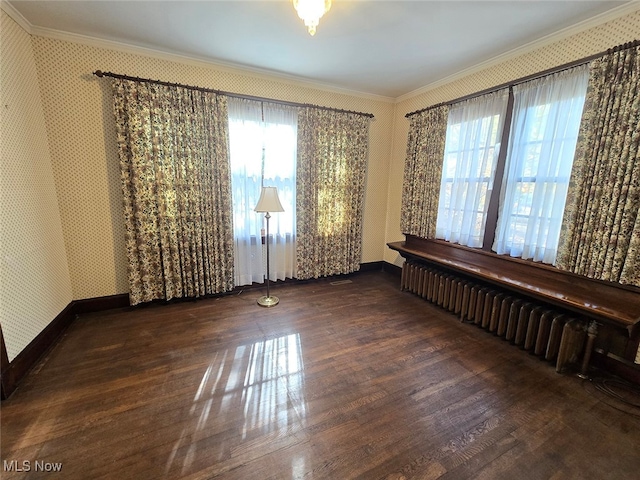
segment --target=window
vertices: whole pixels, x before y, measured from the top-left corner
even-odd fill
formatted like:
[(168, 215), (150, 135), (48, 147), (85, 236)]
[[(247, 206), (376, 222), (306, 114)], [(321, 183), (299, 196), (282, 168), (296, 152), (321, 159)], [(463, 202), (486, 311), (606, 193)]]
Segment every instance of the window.
[(285, 212), (271, 214), (269, 227), (271, 239), (270, 250), (270, 281), (295, 277), (295, 203), (297, 132), (297, 110), (291, 107), (243, 99), (229, 98), (229, 128), (235, 252), (234, 259), (235, 285), (246, 285), (264, 280), (266, 259), (261, 239), (265, 216), (254, 211), (262, 186), (274, 186), (278, 188), (278, 194)]
[[(452, 107), (449, 114), (436, 233), (436, 237), (474, 247), (491, 248), (497, 253), (554, 264), (561, 225), (588, 79), (587, 65), (513, 87), (513, 101), (511, 107), (499, 102), (500, 92), (474, 99)], [(506, 150), (500, 154), (500, 140), (504, 134), (504, 119), (510, 110), (511, 115)], [(487, 241), (484, 228), (489, 225), (497, 225)], [(497, 218), (488, 223), (492, 211), (497, 211)], [(490, 195), (494, 189), (499, 189), (501, 195)], [(504, 174), (496, 179), (496, 171)]]
[(555, 74), (551, 79), (545, 78), (514, 87), (514, 105), (504, 179), (502, 183), (498, 221), (493, 249), (497, 253), (553, 264), (555, 260), (570, 176), (587, 85), (588, 73), (585, 67)]
[(460, 103), (449, 111), (441, 187), (435, 237), (473, 247), (482, 247), (488, 206), (500, 147), (499, 142), (502, 131), (508, 98), (508, 91), (504, 90), (499, 92)]

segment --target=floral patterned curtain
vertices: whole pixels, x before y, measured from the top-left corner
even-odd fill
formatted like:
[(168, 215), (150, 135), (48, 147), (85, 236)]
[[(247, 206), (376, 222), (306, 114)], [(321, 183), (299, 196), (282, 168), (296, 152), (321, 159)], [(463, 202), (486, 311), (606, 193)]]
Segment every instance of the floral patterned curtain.
[(297, 236), (297, 278), (306, 279), (354, 272), (360, 269), (362, 245), (362, 220), (365, 177), (368, 148), (368, 136), (369, 118), (362, 115), (309, 107), (301, 110), (298, 119), (298, 159), (296, 188)]
[(408, 137), (403, 186), (401, 213), (401, 229), (403, 233), (430, 239), (435, 238), (441, 181), (449, 106), (440, 106), (410, 116), (410, 125)]
[(233, 264), (233, 234), (228, 144), (228, 122), (226, 96), (180, 87), (116, 79), (113, 83), (114, 103), (124, 199), (124, 212), (131, 304), (178, 297), (196, 297), (230, 290), (234, 287)]
[(557, 267), (593, 278), (640, 286), (640, 57), (639, 46), (610, 53), (592, 62), (589, 83), (568, 194), (559, 246)]

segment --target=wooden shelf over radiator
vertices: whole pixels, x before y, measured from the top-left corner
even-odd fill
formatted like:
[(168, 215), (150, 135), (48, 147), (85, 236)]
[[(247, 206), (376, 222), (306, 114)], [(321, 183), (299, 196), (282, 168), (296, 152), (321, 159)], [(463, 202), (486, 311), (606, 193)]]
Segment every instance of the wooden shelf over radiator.
[(611, 282), (605, 282), (562, 271), (554, 267), (461, 246), (438, 240), (429, 240), (407, 235), (406, 241), (388, 243), (389, 248), (399, 252), (405, 259), (413, 259), (433, 264), (490, 284), (539, 300), (613, 326), (626, 329), (630, 338), (636, 339), (640, 333), (640, 289)]

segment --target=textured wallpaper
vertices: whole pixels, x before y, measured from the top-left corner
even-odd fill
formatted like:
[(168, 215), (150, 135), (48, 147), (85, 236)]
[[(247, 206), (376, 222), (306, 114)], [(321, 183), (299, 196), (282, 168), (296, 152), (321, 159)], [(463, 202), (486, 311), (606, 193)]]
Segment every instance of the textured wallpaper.
[(54, 176), (57, 189), (74, 299), (88, 298), (128, 292), (122, 211), (122, 199), (109, 78), (100, 79), (91, 74), (97, 69), (129, 75), (163, 80), (282, 100), (316, 104), (371, 113), (375, 115), (370, 128), (370, 145), (365, 196), (363, 262), (378, 261), (383, 257), (388, 166), (392, 132), (393, 102), (311, 88), (302, 84), (264, 77), (193, 62), (181, 62), (42, 37), (32, 36), (48, 133)]
[[(420, 94), (402, 100), (396, 104), (393, 140), (393, 149), (389, 173), (389, 194), (387, 206), (387, 219), (386, 242), (404, 240), (400, 227), (400, 216), (402, 184), (409, 121), (405, 118), (405, 114), (416, 110), (471, 94), (592, 55), (605, 51), (609, 48), (640, 38), (640, 10), (584, 31), (520, 56), (477, 72)], [(385, 248), (384, 261), (400, 265), (403, 261), (396, 252)]]
[(478, 91), (595, 53), (640, 37), (640, 12), (631, 14), (419, 94), (403, 96), (395, 105), (386, 99), (355, 94), (154, 53), (142, 54), (127, 47), (86, 44), (27, 34), (2, 11), (1, 39), (2, 43), (2, 150), (0, 180), (2, 200), (0, 250), (0, 317), (10, 360), (72, 300), (128, 292), (122, 211), (122, 199), (109, 80), (92, 76), (95, 69), (188, 84), (287, 101), (316, 104), (373, 113), (365, 198), (363, 262), (383, 260), (400, 264), (398, 256), (384, 244), (403, 238), (399, 229), (400, 201), (408, 122), (403, 116), (408, 112)]
[(37, 81), (36, 68), (29, 35), (8, 16), (0, 11), (0, 57), (2, 61), (0, 84), (0, 211), (0, 320), (10, 362), (72, 301), (70, 281), (48, 145), (44, 118)]

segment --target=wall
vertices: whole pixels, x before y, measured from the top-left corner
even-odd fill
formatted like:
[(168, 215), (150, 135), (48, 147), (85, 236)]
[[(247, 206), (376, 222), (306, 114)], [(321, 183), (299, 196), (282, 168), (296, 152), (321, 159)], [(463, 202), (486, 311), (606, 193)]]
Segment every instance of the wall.
[(72, 301), (71, 287), (45, 124), (30, 36), (4, 12), (0, 10), (0, 56), (2, 60), (0, 83), (0, 206), (0, 310), (0, 320), (10, 362)]
[(132, 49), (78, 43), (33, 35), (33, 43), (51, 149), (51, 156), (68, 259), (74, 299), (90, 298), (128, 292), (122, 211), (122, 199), (109, 78), (96, 78), (91, 72), (98, 70), (212, 88), (230, 92), (372, 113), (376, 116), (370, 127), (370, 146), (367, 176), (363, 236), (363, 262), (379, 261), (383, 258), (388, 164), (390, 158), (393, 111), (394, 105), (389, 99), (332, 91), (297, 82), (259, 75), (153, 53), (142, 55)]
[[(389, 173), (389, 194), (387, 204), (386, 242), (405, 240), (400, 228), (400, 216), (403, 174), (409, 121), (405, 118), (405, 114), (413, 111), (468, 95), (595, 54), (602, 52), (614, 46), (640, 38), (640, 9), (602, 24), (588, 29), (524, 54), (487, 67), (437, 86), (399, 98), (394, 115), (393, 147)], [(397, 253), (387, 248), (384, 253), (384, 261), (401, 265), (402, 259)]]
[(1, 39), (2, 43), (2, 132), (0, 182), (3, 208), (0, 212), (0, 318), (10, 360), (71, 301), (128, 292), (119, 174), (109, 81), (91, 75), (95, 69), (208, 87), (244, 94), (373, 113), (365, 206), (363, 262), (383, 260), (399, 264), (399, 257), (385, 247), (385, 243), (402, 239), (399, 217), (408, 121), (403, 117), (407, 112), (472, 93), (574, 60), (640, 37), (640, 12), (635, 12), (529, 52), (435, 86), (401, 97), (395, 105), (387, 99), (331, 89), (282, 78), (266, 76), (138, 49), (81, 38), (30, 36), (2, 11)]

